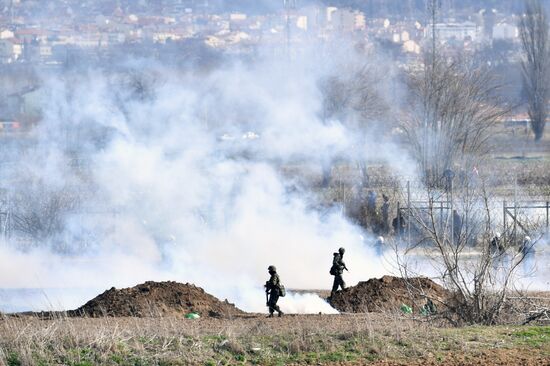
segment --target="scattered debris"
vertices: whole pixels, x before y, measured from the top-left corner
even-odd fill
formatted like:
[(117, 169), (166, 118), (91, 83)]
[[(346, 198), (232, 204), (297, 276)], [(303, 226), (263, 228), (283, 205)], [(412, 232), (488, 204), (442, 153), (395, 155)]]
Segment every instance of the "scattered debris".
[(405, 314), (411, 314), (413, 311), (411, 307), (405, 304), (402, 304), (400, 308), (401, 311)]

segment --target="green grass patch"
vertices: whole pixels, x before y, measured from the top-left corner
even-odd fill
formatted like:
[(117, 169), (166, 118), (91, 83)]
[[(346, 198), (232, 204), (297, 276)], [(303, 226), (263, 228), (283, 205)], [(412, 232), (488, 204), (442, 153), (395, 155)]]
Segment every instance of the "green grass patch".
[(541, 326), (537, 327), (531, 327), (519, 330), (513, 333), (513, 337), (520, 341), (520, 343), (530, 346), (535, 347), (541, 347), (542, 345), (546, 345), (550, 346), (550, 326)]
[(10, 352), (7, 357), (6, 362), (8, 366), (21, 366), (22, 364), (18, 354), (14, 352)]

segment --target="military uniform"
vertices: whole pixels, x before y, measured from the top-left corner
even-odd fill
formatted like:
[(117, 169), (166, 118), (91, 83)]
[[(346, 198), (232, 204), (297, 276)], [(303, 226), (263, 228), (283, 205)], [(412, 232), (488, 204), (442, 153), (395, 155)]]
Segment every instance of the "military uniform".
[(529, 236), (525, 236), (522, 246), (520, 248), (520, 252), (524, 258), (525, 258), (533, 254), (534, 250), (531, 242), (531, 238)]
[(383, 201), (384, 201), (381, 207), (382, 223), (382, 232), (385, 234), (389, 233), (389, 206), (390, 206), (389, 202), (389, 198), (385, 195), (383, 193)]
[(281, 294), (280, 291), (280, 279), (275, 269), (271, 270), (272, 266), (270, 266), (269, 271), (271, 277), (266, 283), (265, 287), (266, 291), (269, 295), (268, 300), (266, 304), (269, 308), (270, 317), (272, 317), (274, 312), (277, 311), (279, 316), (284, 315), (277, 303)]
[(497, 235), (495, 235), (492, 239), (490, 243), (490, 247), (489, 251), (491, 255), (495, 255), (500, 252), (501, 245), (500, 241), (500, 237)]
[(334, 253), (333, 262), (331, 272), (334, 276), (334, 280), (331, 293), (331, 297), (340, 287), (343, 290), (347, 287), (343, 279), (343, 273), (344, 269), (347, 269), (345, 264), (343, 260), (343, 251), (338, 251), (340, 252)]

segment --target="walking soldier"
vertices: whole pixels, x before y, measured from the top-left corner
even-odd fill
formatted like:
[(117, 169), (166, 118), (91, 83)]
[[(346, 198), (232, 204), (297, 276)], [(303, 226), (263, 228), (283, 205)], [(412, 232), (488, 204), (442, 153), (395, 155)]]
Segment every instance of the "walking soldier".
[(278, 316), (281, 317), (283, 313), (280, 308), (277, 304), (279, 297), (285, 297), (285, 287), (281, 284), (279, 276), (276, 271), (276, 267), (272, 265), (268, 266), (268, 271), (270, 275), (270, 279), (266, 282), (265, 287), (267, 301), (266, 305), (269, 309), (269, 317), (273, 317), (273, 313), (276, 311), (278, 312)]

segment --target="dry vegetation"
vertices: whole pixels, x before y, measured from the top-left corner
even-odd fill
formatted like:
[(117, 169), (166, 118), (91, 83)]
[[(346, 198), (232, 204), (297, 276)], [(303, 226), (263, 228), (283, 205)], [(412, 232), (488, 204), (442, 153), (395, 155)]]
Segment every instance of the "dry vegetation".
[(380, 365), (461, 364), (497, 364), (548, 365), (550, 361), (550, 327), (472, 327), (449, 329), (436, 327), (427, 322), (404, 317), (370, 313), (364, 314), (287, 316), (281, 319), (265, 319), (263, 315), (250, 315), (229, 319), (202, 318), (198, 320), (187, 320), (179, 318), (121, 318), (113, 319), (59, 318), (52, 320), (41, 320), (31, 317), (6, 317), (0, 321), (0, 364), (7, 365), (201, 365), (255, 364), (264, 365), (303, 364), (332, 364), (347, 365), (371, 363)]

